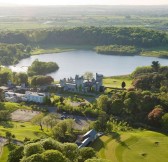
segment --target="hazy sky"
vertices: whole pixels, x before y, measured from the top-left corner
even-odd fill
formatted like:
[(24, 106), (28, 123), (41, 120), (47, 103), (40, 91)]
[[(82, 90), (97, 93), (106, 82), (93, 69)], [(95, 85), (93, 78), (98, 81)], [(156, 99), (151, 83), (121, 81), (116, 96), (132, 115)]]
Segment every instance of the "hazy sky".
[(15, 4), (20, 5), (24, 4), (29, 5), (159, 5), (168, 4), (168, 0), (0, 0), (0, 4)]

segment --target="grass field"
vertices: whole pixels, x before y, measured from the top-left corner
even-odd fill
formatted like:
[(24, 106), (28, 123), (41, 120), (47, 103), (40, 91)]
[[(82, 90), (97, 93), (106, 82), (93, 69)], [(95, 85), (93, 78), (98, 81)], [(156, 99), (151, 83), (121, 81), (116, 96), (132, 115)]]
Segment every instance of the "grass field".
[(116, 76), (108, 77), (104, 77), (103, 81), (103, 85), (107, 87), (120, 88), (121, 88), (121, 83), (124, 81), (126, 83), (126, 87), (124, 88), (128, 88), (131, 87), (132, 80), (130, 76), (128, 75), (124, 75), (122, 76)]
[(128, 132), (119, 134), (115, 133), (111, 134), (112, 135), (103, 136), (96, 140), (92, 145), (92, 146), (98, 153), (97, 152), (98, 157), (106, 159), (108, 159), (113, 162), (159, 162), (157, 161), (163, 162), (167, 162), (168, 160), (168, 150), (167, 152), (168, 144), (168, 138), (167, 136), (160, 133), (149, 131), (139, 131), (135, 132)]
[(7, 162), (9, 151), (9, 149), (7, 145), (3, 147), (1, 156), (0, 157), (0, 162)]
[(48, 136), (48, 135), (46, 134), (50, 132), (46, 132), (45, 128), (44, 131), (41, 131), (39, 126), (35, 125), (33, 125), (29, 122), (23, 122), (25, 123), (17, 122), (11, 122), (10, 124), (5, 127), (4, 127), (0, 125), (0, 136), (5, 136), (5, 133), (8, 131), (15, 135), (15, 138), (18, 140), (23, 141), (25, 137), (32, 139), (36, 138), (40, 138)]
[(31, 110), (31, 107), (25, 106), (27, 105), (22, 105), (18, 103), (6, 102), (0, 102), (0, 111), (1, 109), (6, 110), (10, 110), (8, 111), (12, 112), (18, 109), (22, 109)]

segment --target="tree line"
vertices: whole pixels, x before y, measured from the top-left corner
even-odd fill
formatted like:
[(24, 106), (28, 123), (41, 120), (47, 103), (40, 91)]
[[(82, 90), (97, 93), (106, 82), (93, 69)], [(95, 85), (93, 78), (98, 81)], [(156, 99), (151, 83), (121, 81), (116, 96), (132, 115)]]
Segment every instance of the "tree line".
[(61, 44), (84, 45), (108, 45), (112, 44), (125, 45), (132, 45), (140, 47), (148, 47), (163, 46), (167, 44), (168, 42), (168, 38), (166, 33), (149, 29), (147, 29), (136, 27), (95, 27), (91, 26), (93, 27), (81, 27), (67, 28), (45, 29), (38, 30), (24, 31), (20, 31), (14, 32), (10, 31), (2, 32), (0, 34), (0, 42), (2, 43), (15, 44), (22, 43), (26, 45), (31, 44), (43, 44), (47, 45), (54, 44)]
[(96, 46), (95, 49), (97, 53), (107, 54), (118, 55), (135, 55), (139, 54), (140, 50), (141, 49), (139, 49), (134, 46), (130, 46), (116, 45), (107, 45), (103, 46)]

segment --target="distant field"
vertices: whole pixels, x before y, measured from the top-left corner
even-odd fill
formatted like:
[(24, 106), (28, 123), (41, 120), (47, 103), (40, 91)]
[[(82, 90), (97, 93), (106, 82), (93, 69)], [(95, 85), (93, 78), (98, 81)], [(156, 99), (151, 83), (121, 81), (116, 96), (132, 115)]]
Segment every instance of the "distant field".
[(8, 30), (13, 31), (18, 30), (22, 30), (37, 29), (41, 29), (53, 27), (51, 25), (35, 22), (24, 21), (18, 22), (14, 22), (10, 21), (12, 22), (0, 22), (0, 31)]
[(97, 139), (92, 145), (92, 146), (98, 153), (97, 152), (98, 157), (106, 159), (108, 159), (113, 162), (163, 162), (167, 162), (168, 156), (167, 150), (168, 146), (168, 138), (167, 136), (160, 133), (149, 131), (139, 131), (135, 132), (127, 132), (120, 134), (116, 134), (114, 133), (110, 135), (100, 137), (100, 139)]

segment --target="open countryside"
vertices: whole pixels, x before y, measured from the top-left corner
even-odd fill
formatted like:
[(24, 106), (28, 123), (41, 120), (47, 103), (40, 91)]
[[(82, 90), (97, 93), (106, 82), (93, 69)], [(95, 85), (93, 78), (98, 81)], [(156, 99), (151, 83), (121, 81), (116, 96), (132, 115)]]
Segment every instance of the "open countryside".
[[(107, 0), (101, 2), (97, 0), (91, 1), (87, 0), (79, 2), (71, 0), (54, 1), (48, 0), (40, 1), (36, 0), (22, 1), (0, 0), (0, 162), (159, 162), (168, 162), (168, 42), (168, 3), (164, 0), (154, 2), (143, 0), (139, 1), (119, 0), (115, 3), (125, 4), (114, 6)], [(63, 6), (52, 5), (64, 3)], [(155, 5), (164, 3), (166, 5)], [(134, 4), (141, 4), (134, 7)]]

